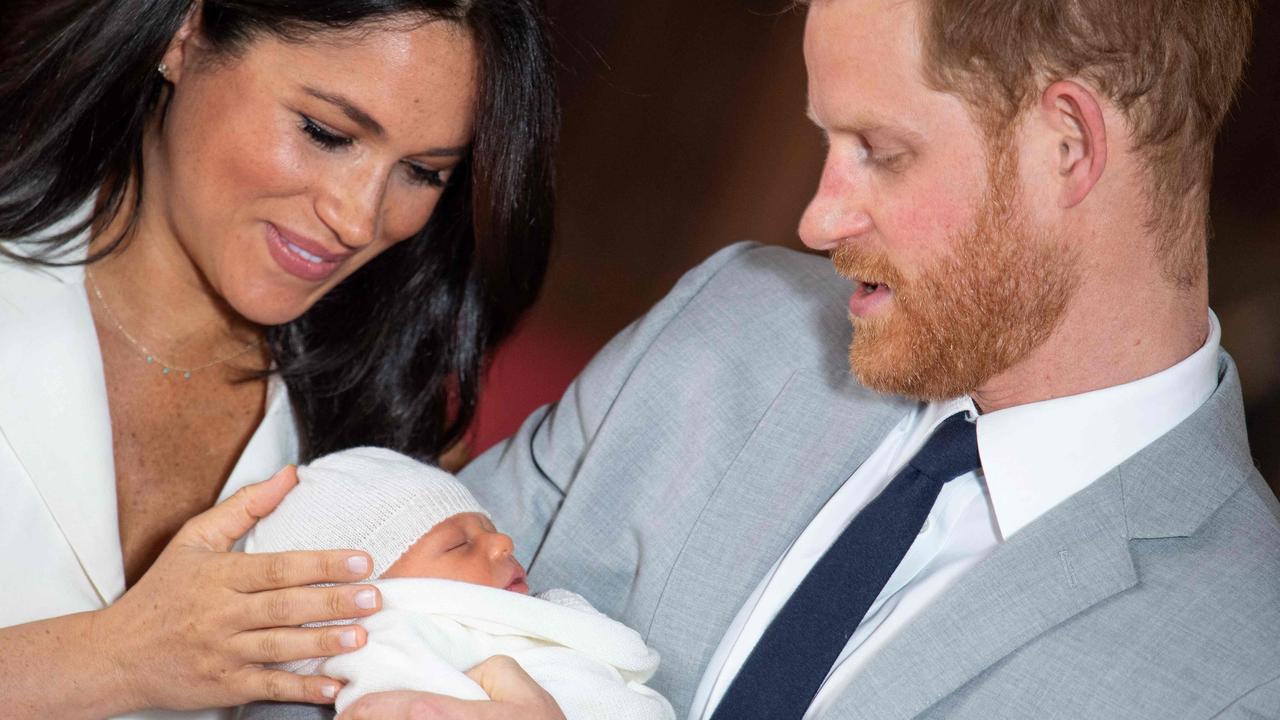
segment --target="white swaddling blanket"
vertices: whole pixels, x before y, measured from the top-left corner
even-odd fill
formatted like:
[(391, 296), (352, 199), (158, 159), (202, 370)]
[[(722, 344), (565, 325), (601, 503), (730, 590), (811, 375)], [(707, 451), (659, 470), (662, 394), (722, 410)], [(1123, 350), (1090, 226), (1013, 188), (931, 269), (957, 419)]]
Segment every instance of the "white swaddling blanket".
[(647, 647), (637, 632), (595, 610), (584, 598), (565, 590), (553, 590), (534, 597), (478, 585), (447, 580), (402, 578), (374, 581), (383, 597), (383, 610), (358, 622), (368, 630), (368, 643), (358, 651), (325, 659), (288, 664), (287, 668), (296, 672), (327, 675), (347, 682), (335, 701), (338, 713), (367, 693), (395, 690), (411, 690), (438, 693), (469, 700), (486, 700), (488, 696), (464, 672), (493, 655), (509, 655), (556, 700), (567, 720), (674, 720), (674, 711), (665, 698), (644, 684), (658, 668), (658, 653)]

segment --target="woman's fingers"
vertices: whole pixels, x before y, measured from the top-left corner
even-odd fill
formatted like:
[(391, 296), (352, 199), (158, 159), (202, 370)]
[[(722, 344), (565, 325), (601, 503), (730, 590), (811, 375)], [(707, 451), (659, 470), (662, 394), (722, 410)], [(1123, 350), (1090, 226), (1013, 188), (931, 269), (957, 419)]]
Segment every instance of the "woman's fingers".
[(302, 676), (280, 670), (255, 668), (247, 669), (244, 683), (247, 696), (278, 702), (301, 702), (317, 704), (332, 703), (342, 685), (334, 679), (321, 676)]
[(178, 545), (190, 545), (216, 551), (229, 551), (237, 540), (244, 535), (263, 517), (270, 513), (298, 482), (295, 466), (287, 466), (268, 480), (243, 487), (226, 500), (189, 520), (174, 538)]
[(361, 581), (371, 573), (371, 559), (367, 553), (354, 550), (335, 550), (331, 551), (299, 551), (257, 554), (235, 553), (226, 555), (227, 573), (234, 587), (242, 592), (254, 592), (322, 583), (345, 583)]
[(276, 628), (240, 633), (235, 639), (235, 644), (244, 660), (251, 663), (276, 663), (315, 658), (328, 657), (353, 651), (363, 646), (367, 639), (367, 631), (359, 625), (350, 624), (318, 628)]
[(246, 596), (245, 616), (240, 619), (248, 629), (274, 628), (284, 626), (295, 626), (308, 623), (357, 618), (370, 615), (381, 607), (381, 597), (377, 589), (368, 585), (340, 585), (320, 588), (303, 587), (261, 592)]

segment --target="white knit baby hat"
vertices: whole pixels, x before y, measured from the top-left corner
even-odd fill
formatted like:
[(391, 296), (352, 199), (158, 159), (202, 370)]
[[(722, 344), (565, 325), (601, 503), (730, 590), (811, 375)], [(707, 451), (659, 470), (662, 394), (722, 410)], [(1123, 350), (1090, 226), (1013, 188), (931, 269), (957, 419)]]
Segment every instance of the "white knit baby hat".
[(363, 447), (335, 452), (297, 469), (299, 482), (273, 512), (259, 522), (246, 538), (245, 551), (260, 553), (299, 550), (354, 549), (367, 551), (373, 559), (372, 579), (380, 577), (416, 541), (439, 522), (459, 513), (474, 512), (488, 515), (471, 494), (453, 475), (389, 449)]

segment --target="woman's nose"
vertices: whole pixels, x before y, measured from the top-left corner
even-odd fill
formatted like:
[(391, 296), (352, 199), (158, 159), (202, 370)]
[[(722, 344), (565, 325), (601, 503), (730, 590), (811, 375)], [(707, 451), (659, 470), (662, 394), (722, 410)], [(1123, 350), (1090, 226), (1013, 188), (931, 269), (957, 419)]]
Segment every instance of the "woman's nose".
[(374, 172), (358, 172), (347, 176), (333, 183), (317, 200), (317, 213), (321, 219), (337, 237), (342, 246), (352, 249), (359, 249), (371, 244), (377, 236), (385, 185)]

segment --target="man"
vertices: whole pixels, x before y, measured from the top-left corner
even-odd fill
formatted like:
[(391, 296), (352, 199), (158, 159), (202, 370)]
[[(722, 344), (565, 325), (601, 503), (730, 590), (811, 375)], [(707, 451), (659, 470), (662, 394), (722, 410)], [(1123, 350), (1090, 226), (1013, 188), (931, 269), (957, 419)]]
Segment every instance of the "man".
[[(805, 36), (811, 116), (829, 139), (828, 162), (799, 232), (809, 247), (830, 253), (836, 274), (817, 258), (740, 245), (714, 256), (600, 354), (554, 407), (536, 413), (513, 439), (469, 466), (464, 477), (524, 551), (532, 585), (575, 587), (602, 610), (638, 629), (663, 656), (654, 684), (689, 718), (1280, 718), (1280, 508), (1249, 460), (1238, 378), (1207, 305), (1206, 222), (1213, 141), (1238, 85), (1250, 36), (1251, 4), (1245, 0), (1198, 3), (1142, 0), (812, 0)], [(494, 687), (499, 702), (536, 702), (516, 673), (485, 669), (518, 690)], [(351, 716), (409, 716), (409, 698), (390, 697)]]

